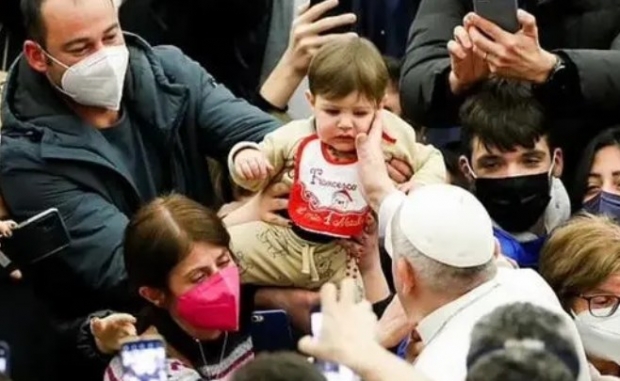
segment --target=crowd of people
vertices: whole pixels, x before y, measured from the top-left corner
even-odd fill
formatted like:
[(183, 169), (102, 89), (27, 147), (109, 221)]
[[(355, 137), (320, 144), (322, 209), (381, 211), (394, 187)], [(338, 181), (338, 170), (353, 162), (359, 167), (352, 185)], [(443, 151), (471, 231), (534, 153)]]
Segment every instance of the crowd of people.
[[(152, 340), (165, 346), (159, 369), (169, 381), (328, 380), (341, 365), (365, 381), (549, 380), (553, 381), (620, 380), (620, 107), (620, 0), (519, 0), (518, 32), (509, 32), (474, 12), (473, 3), (460, 0), (329, 0), (307, 3), (295, 0), (166, 1), (162, 0), (7, 0), (0, 4), (0, 244), (9, 242), (20, 223), (52, 207), (58, 211), (69, 243), (37, 261), (25, 261), (23, 252), (0, 253), (0, 353), (11, 367), (0, 371), (0, 380), (132, 380), (125, 357), (128, 343)], [(30, 236), (18, 247), (35, 253), (49, 237)], [(322, 314), (321, 329), (312, 333), (313, 318)]]

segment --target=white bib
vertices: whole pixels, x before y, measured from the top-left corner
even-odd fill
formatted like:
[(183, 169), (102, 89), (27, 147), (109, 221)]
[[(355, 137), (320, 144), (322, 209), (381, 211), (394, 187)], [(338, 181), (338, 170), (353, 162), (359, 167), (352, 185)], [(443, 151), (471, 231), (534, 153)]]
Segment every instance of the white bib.
[(296, 154), (295, 163), (295, 177), (289, 200), (289, 214), (294, 223), (301, 228), (308, 231), (338, 237), (346, 238), (362, 234), (369, 208), (362, 194), (361, 187), (358, 180), (357, 161), (349, 163), (335, 163), (329, 159), (318, 136), (314, 135), (304, 139), (300, 145)]

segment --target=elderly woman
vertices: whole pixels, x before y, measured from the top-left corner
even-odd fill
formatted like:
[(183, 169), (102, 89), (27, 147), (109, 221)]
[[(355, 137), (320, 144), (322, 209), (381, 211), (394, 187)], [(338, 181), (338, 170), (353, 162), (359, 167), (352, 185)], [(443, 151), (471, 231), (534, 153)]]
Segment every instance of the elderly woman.
[(606, 214), (620, 221), (620, 127), (615, 127), (603, 131), (593, 139), (584, 152), (571, 191), (571, 200), (574, 210), (582, 209), (594, 214)]
[(553, 233), (543, 248), (540, 260), (540, 273), (555, 291), (564, 308), (573, 315), (591, 364), (602, 374), (616, 377), (620, 376), (620, 227), (607, 217), (587, 215), (576, 217)]

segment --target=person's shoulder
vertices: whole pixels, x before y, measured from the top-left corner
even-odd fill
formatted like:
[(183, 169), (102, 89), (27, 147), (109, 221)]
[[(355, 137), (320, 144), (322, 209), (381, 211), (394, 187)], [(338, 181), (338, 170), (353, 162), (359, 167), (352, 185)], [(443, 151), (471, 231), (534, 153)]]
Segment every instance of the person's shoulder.
[(151, 48), (153, 49), (153, 53), (158, 60), (163, 70), (172, 82), (182, 83), (186, 85), (199, 85), (200, 83), (199, 74), (209, 74), (206, 70), (177, 47), (169, 45), (161, 45)]
[(382, 111), (383, 131), (383, 138), (382, 142), (383, 149), (390, 152), (395, 151), (399, 153), (406, 153), (413, 155), (416, 148), (417, 139), (414, 127), (398, 116), (388, 111)]

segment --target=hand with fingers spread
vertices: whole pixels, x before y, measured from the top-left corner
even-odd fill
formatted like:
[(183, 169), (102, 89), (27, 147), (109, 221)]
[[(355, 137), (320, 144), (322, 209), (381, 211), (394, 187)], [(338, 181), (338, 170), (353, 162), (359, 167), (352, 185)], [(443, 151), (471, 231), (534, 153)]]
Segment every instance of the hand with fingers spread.
[(352, 24), (356, 21), (356, 17), (353, 13), (330, 17), (321, 17), (327, 12), (337, 6), (338, 0), (326, 0), (310, 8), (308, 3), (300, 8), (298, 17), (294, 20), (289, 41), (289, 46), (283, 57), (299, 72), (305, 75), (312, 59), (317, 50), (327, 43), (335, 39), (346, 37), (355, 36), (354, 33), (341, 34), (328, 32), (335, 28)]
[(289, 227), (292, 223), (287, 219), (278, 214), (277, 212), (285, 210), (288, 208), (288, 195), (290, 192), (290, 188), (283, 183), (278, 183), (270, 186), (261, 192), (259, 200), (259, 218), (263, 221), (273, 225), (277, 225), (285, 227)]
[(450, 88), (453, 94), (458, 95), (465, 91), (478, 82), (488, 77), (489, 73), (489, 69), (487, 64), (482, 58), (475, 54), (474, 47), (467, 29), (462, 26), (457, 26), (453, 32), (454, 39), (448, 42), (447, 48), (450, 56), (451, 70), (449, 77)]
[(289, 187), (283, 183), (273, 183), (261, 192), (255, 195), (243, 205), (225, 216), (223, 220), (226, 226), (232, 226), (253, 221), (257, 221), (261, 220), (267, 223), (284, 227), (290, 226), (290, 221), (276, 213), (288, 209), (288, 195), (290, 191)]
[(245, 180), (263, 180), (267, 179), (272, 175), (273, 167), (269, 162), (264, 153), (254, 148), (247, 148), (242, 150), (235, 156), (234, 161), (236, 172), (240, 174)]
[(493, 23), (473, 13), (468, 14), (464, 20), (465, 26), (468, 30), (474, 48), (474, 52), (479, 59), (485, 60), (489, 67), (490, 72), (505, 77), (529, 81), (535, 83), (544, 83), (547, 79), (557, 62), (557, 56), (543, 49), (540, 45), (537, 24), (534, 16), (520, 9), (517, 15), (521, 28), (517, 33), (509, 33)]
[(98, 349), (105, 354), (112, 354), (116, 352), (121, 348), (121, 344), (123, 339), (137, 335), (135, 324), (137, 320), (132, 315), (119, 313), (115, 313), (103, 318), (93, 318), (90, 322), (90, 328), (95, 340)]

